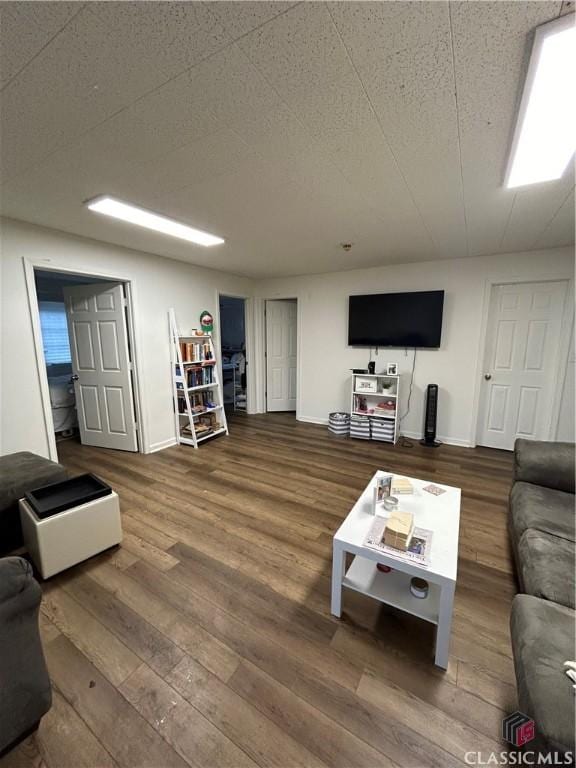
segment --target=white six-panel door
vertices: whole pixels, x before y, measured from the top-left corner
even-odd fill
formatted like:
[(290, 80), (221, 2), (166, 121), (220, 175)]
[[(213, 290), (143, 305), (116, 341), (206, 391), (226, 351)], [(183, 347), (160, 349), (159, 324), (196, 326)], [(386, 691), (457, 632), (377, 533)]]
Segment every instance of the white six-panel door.
[(138, 451), (124, 294), (122, 284), (107, 283), (69, 287), (64, 289), (80, 436), (82, 444), (131, 451)]
[(267, 399), (267, 411), (296, 411), (297, 361), (297, 302), (293, 300), (268, 300), (266, 305)]
[(479, 414), (478, 444), (512, 451), (516, 437), (531, 439), (549, 439), (558, 364), (559, 344), (566, 287), (566, 282), (553, 282), (493, 285), (490, 303)]

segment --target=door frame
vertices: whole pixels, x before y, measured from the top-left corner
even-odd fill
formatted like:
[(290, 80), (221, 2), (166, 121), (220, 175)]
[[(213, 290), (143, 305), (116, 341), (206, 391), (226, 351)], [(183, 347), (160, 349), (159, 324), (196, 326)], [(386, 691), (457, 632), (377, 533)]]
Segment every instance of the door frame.
[(140, 344), (136, 334), (136, 326), (134, 321), (136, 300), (134, 282), (127, 277), (56, 264), (51, 259), (50, 263), (40, 259), (31, 259), (24, 257), (23, 261), (29, 309), (32, 327), (37, 370), (47, 441), (51, 460), (57, 462), (58, 458), (48, 381), (40, 322), (39, 306), (34, 273), (37, 270), (71, 274), (123, 283), (126, 289), (127, 311), (127, 324), (133, 367), (133, 392), (137, 431), (138, 453), (146, 453), (148, 431), (143, 416), (145, 412), (143, 405), (144, 398), (141, 383), (143, 379), (139, 352)]
[(297, 353), (296, 357), (297, 375), (296, 410), (295, 414), (296, 420), (304, 420), (301, 415), (301, 393), (302, 389), (301, 382), (302, 377), (301, 354), (302, 303), (298, 295), (290, 291), (285, 294), (261, 297), (257, 298), (255, 335), (258, 346), (259, 372), (257, 384), (257, 413), (268, 413), (267, 406), (267, 348), (266, 325), (266, 302), (277, 300), (295, 300), (297, 304)]
[(215, 344), (219, 354), (218, 364), (221, 384), (223, 389), (223, 382), (221, 337), (220, 297), (230, 297), (244, 300), (245, 345), (246, 359), (248, 367), (247, 371), (246, 402), (246, 414), (252, 414), (257, 412), (254, 406), (256, 400), (256, 389), (253, 360), (254, 360), (253, 350), (254, 344), (253, 334), (252, 330), (254, 326), (254, 299), (251, 295), (216, 289), (215, 334)]
[(480, 401), (482, 389), (482, 373), (486, 357), (486, 346), (488, 329), (490, 304), (494, 287), (498, 285), (518, 285), (523, 284), (560, 282), (566, 284), (566, 290), (562, 312), (556, 381), (555, 382), (550, 422), (548, 426), (547, 440), (554, 440), (557, 432), (566, 367), (568, 362), (571, 330), (574, 310), (574, 281), (571, 276), (563, 275), (553, 276), (549, 275), (544, 276), (538, 275), (529, 278), (523, 277), (490, 277), (485, 280), (482, 307), (482, 317), (477, 357), (472, 415), (472, 431), (470, 444), (472, 448), (479, 445), (478, 441), (480, 429), (479, 419), (480, 415)]

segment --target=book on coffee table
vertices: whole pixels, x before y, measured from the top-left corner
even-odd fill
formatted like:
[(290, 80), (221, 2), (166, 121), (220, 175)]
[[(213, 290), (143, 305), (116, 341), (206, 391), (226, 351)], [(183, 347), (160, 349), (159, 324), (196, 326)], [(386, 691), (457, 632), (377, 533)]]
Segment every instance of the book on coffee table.
[(432, 530), (416, 527), (414, 527), (411, 539), (406, 550), (401, 550), (388, 545), (384, 541), (384, 537), (387, 518), (380, 517), (376, 517), (373, 521), (369, 531), (364, 541), (364, 545), (392, 557), (411, 562), (426, 567), (430, 565), (430, 554), (432, 539)]

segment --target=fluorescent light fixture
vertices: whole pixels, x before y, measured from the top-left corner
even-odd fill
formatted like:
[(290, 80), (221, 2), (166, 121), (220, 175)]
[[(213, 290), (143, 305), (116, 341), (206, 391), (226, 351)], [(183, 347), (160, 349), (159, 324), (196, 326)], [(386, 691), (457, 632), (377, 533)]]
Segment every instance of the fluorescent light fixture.
[(573, 91), (574, 77), (576, 70), (576, 28), (574, 24), (574, 14), (570, 13), (538, 28), (536, 32), (506, 175), (505, 187), (511, 188), (558, 179), (563, 175), (576, 149), (576, 102)]
[(139, 207), (121, 201), (109, 196), (104, 195), (85, 202), (85, 204), (90, 210), (165, 234), (182, 239), (204, 246), (211, 246), (225, 243), (224, 239), (180, 223), (174, 220)]

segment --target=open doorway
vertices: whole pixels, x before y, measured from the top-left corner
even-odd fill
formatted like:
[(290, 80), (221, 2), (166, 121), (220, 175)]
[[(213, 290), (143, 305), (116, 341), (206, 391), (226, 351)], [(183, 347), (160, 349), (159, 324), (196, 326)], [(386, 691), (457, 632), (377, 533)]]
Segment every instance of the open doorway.
[(100, 277), (35, 268), (33, 272), (37, 314), (37, 353), (40, 376), (45, 372), (44, 402), (45, 416), (51, 453), (57, 453), (57, 441), (64, 439), (75, 439), (85, 445), (131, 451), (139, 451), (136, 413), (135, 386), (128, 286), (121, 282)]
[(297, 340), (298, 335), (297, 326), (297, 299), (275, 299), (266, 301), (265, 309), (266, 325), (266, 412), (288, 412), (297, 410)]
[(246, 337), (246, 299), (241, 297), (219, 295), (219, 301), (221, 354), (222, 366), (223, 398), (224, 405), (229, 409), (237, 411), (247, 411), (247, 380)]

